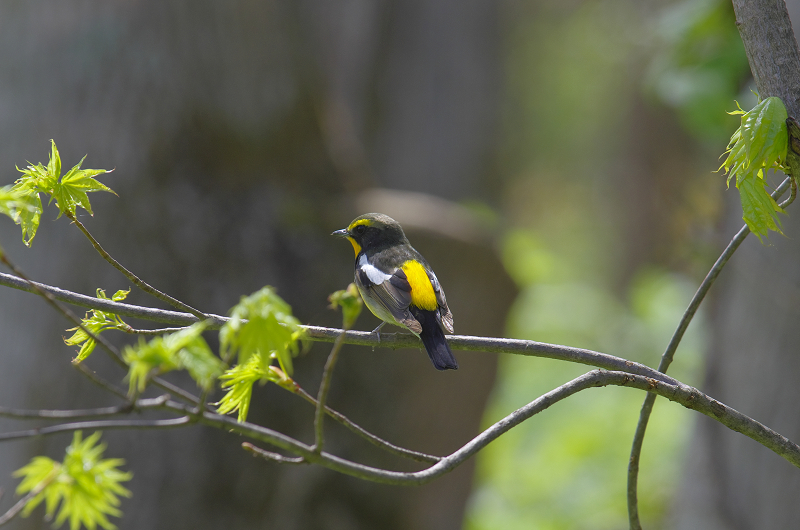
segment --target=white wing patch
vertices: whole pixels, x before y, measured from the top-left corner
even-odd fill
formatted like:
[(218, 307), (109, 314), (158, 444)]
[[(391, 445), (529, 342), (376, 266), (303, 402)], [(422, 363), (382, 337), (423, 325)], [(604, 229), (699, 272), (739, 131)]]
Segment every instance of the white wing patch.
[(366, 256), (362, 252), (357, 264), (360, 270), (362, 270), (373, 284), (378, 285), (388, 280), (392, 275), (385, 273), (372, 265), (368, 262)]

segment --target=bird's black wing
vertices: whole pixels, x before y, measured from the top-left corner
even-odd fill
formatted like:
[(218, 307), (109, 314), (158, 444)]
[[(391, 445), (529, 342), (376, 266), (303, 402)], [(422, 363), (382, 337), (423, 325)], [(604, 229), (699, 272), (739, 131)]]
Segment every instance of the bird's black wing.
[(445, 294), (436, 276), (428, 267), (426, 271), (431, 282), (436, 296), (437, 303), (440, 309), (441, 323), (445, 330), (452, 334), (454, 333), (454, 322), (452, 313), (448, 307)]
[(421, 325), (408, 310), (411, 303), (411, 287), (404, 272), (399, 268), (395, 270), (391, 274), (382, 272), (375, 268), (370, 269), (363, 265), (356, 268), (356, 280), (360, 287), (368, 292), (373, 300), (396, 321), (415, 333), (420, 333), (422, 329)]

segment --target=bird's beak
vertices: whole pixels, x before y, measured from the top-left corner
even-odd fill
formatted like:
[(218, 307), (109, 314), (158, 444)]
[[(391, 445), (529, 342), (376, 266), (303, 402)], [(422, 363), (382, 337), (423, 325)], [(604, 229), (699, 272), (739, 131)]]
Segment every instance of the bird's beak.
[(348, 237), (348, 232), (346, 228), (342, 228), (344, 229), (337, 230), (331, 233), (331, 235), (341, 237)]

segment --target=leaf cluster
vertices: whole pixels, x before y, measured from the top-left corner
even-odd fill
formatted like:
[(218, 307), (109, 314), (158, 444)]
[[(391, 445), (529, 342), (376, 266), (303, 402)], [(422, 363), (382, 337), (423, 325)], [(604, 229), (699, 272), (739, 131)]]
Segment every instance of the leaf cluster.
[(225, 367), (225, 363), (215, 356), (202, 335), (209, 323), (200, 322), (176, 332), (156, 337), (146, 343), (142, 338), (136, 346), (127, 345), (122, 352), (123, 359), (129, 366), (129, 392), (131, 396), (144, 391), (152, 374), (160, 374), (179, 369), (185, 369), (200, 388), (207, 391), (212, 389), (217, 379)]
[(47, 518), (51, 518), (58, 512), (53, 525), (57, 528), (69, 519), (70, 530), (76, 530), (83, 524), (88, 530), (94, 530), (98, 525), (107, 530), (117, 528), (108, 520), (108, 516), (120, 517), (122, 513), (118, 508), (120, 503), (119, 496), (129, 497), (132, 493), (120, 484), (131, 479), (133, 473), (120, 471), (119, 467), (125, 463), (123, 459), (101, 459), (107, 445), (97, 443), (102, 433), (96, 432), (84, 440), (81, 431), (75, 431), (72, 442), (67, 448), (64, 460), (60, 463), (43, 456), (34, 457), (27, 465), (14, 472), (14, 477), (24, 477), (15, 492), (20, 495), (39, 490), (25, 506), (21, 515), (28, 516), (40, 503), (45, 502)]
[[(81, 345), (79, 352), (73, 361), (75, 363), (79, 363), (87, 358), (93, 351), (96, 346), (96, 337), (103, 331), (107, 329), (113, 329), (126, 330), (131, 328), (116, 314), (95, 309), (92, 309), (81, 322), (81, 326), (68, 329), (67, 331), (75, 331), (72, 336), (63, 340), (69, 346)], [(118, 290), (111, 298), (112, 301), (123, 301), (131, 291)], [(109, 300), (104, 290), (97, 288), (97, 299)]]
[(87, 193), (98, 191), (115, 192), (94, 178), (99, 175), (110, 171), (102, 169), (80, 169), (85, 157), (62, 176), (61, 158), (55, 143), (51, 139), (51, 151), (49, 160), (46, 166), (40, 163), (35, 165), (30, 164), (24, 169), (16, 168), (22, 175), (12, 186), (0, 189), (0, 212), (10, 217), (21, 226), (23, 243), (29, 247), (38, 229), (43, 208), (40, 194), (48, 195), (51, 203), (54, 199), (61, 215), (65, 214), (74, 218), (79, 206), (92, 215), (91, 205)]
[(725, 152), (726, 158), (719, 169), (725, 169), (728, 186), (734, 176), (736, 186), (739, 190), (743, 211), (743, 218), (751, 231), (761, 239), (771, 230), (780, 233), (780, 220), (777, 214), (785, 212), (770, 195), (766, 189), (765, 175), (767, 170), (778, 169), (789, 172), (785, 165), (788, 147), (787, 111), (782, 101), (776, 97), (770, 97), (760, 101), (752, 110), (745, 112), (741, 108), (728, 114), (741, 115), (741, 125), (732, 136)]
[(239, 303), (230, 310), (230, 320), (220, 329), (220, 344), (223, 359), (230, 360), (234, 355), (238, 355), (238, 364), (247, 363), (250, 356), (257, 352), (263, 352), (278, 360), (282, 370), (290, 376), (293, 371), (292, 357), (299, 353), (299, 341), (303, 336), (300, 322), (292, 315), (291, 308), (269, 285), (248, 296), (242, 296)]
[(340, 290), (333, 293), (329, 296), (330, 308), (334, 309), (338, 307), (342, 309), (343, 325), (343, 329), (351, 329), (360, 314), (363, 307), (363, 302), (355, 284), (351, 282), (345, 290)]
[[(220, 378), (222, 388), (229, 391), (217, 404), (219, 413), (224, 414), (237, 411), (239, 422), (246, 419), (252, 395), (252, 387), (257, 382), (264, 383), (271, 381), (288, 388), (292, 383), (293, 364), (292, 357), (298, 355), (304, 335), (299, 321), (292, 315), (290, 305), (280, 298), (272, 287), (267, 286), (249, 296), (243, 296), (238, 304), (230, 310), (230, 320), (220, 329), (221, 358), (229, 360), (237, 356), (238, 364), (225, 372)], [(278, 366), (271, 365), (273, 361), (278, 361)]]

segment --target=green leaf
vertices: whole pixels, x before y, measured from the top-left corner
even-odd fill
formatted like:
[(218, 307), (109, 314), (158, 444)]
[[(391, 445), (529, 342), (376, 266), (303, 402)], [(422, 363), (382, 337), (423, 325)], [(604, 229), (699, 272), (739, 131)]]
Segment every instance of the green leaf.
[(228, 370), (220, 377), (222, 389), (228, 389), (228, 393), (218, 402), (214, 404), (218, 406), (217, 413), (222, 414), (227, 414), (238, 410), (238, 422), (245, 421), (248, 414), (252, 395), (252, 388), (255, 383), (265, 378), (268, 373), (260, 353), (250, 356), (247, 363), (238, 365)]
[(743, 211), (743, 218), (750, 230), (763, 242), (762, 238), (768, 234), (769, 230), (775, 231), (782, 234), (780, 227), (780, 220), (777, 216), (778, 213), (785, 213), (767, 191), (763, 179), (751, 176), (742, 180), (738, 185)]
[(15, 492), (20, 496), (38, 489), (42, 489), (26, 505), (22, 512), (23, 517), (29, 515), (36, 506), (45, 501), (47, 519), (52, 519), (56, 515), (54, 526), (59, 527), (69, 518), (70, 530), (78, 530), (82, 525), (91, 530), (99, 526), (107, 530), (117, 528), (108, 520), (108, 516), (121, 517), (119, 496), (129, 497), (132, 493), (120, 483), (131, 480), (132, 474), (118, 469), (125, 462), (121, 459), (102, 459), (106, 444), (97, 444), (100, 437), (99, 431), (84, 440), (81, 431), (76, 431), (62, 463), (40, 456), (34, 457), (29, 464), (14, 472), (14, 477), (24, 477)]
[(197, 323), (189, 327), (165, 337), (164, 341), (167, 348), (174, 352), (178, 366), (186, 370), (199, 387), (205, 390), (211, 390), (215, 382), (225, 368), (225, 363), (215, 356), (201, 334), (207, 327), (207, 323)]
[(728, 155), (720, 168), (726, 170), (728, 183), (735, 175), (743, 210), (743, 218), (753, 233), (761, 239), (771, 230), (781, 233), (777, 213), (785, 213), (766, 191), (764, 179), (767, 170), (775, 168), (786, 171), (785, 163), (788, 147), (787, 111), (781, 100), (776, 97), (768, 97), (746, 113), (740, 109), (730, 114), (741, 114), (741, 125), (733, 135), (723, 156)]
[(765, 99), (748, 112), (735, 111), (730, 114), (741, 114), (741, 126), (732, 136), (725, 154), (729, 155), (720, 167), (725, 169), (728, 174), (737, 176), (737, 183), (748, 176), (755, 175), (761, 170), (767, 170), (776, 167), (781, 168), (786, 157), (788, 146), (788, 131), (785, 122), (788, 116), (786, 109), (781, 100), (776, 97), (770, 97)]
[(163, 373), (178, 369), (186, 369), (200, 387), (207, 390), (212, 388), (214, 383), (224, 368), (224, 363), (214, 355), (201, 335), (208, 325), (206, 322), (199, 322), (177, 332), (157, 337), (146, 343), (141, 337), (138, 346), (126, 346), (122, 352), (123, 358), (129, 366), (129, 391), (131, 395), (143, 392), (152, 373)]
[(112, 296), (112, 300), (115, 301), (121, 301), (125, 300), (127, 296), (130, 292), (130, 289), (126, 290), (119, 290)]
[(249, 296), (241, 298), (239, 303), (230, 310), (231, 319), (220, 329), (220, 342), (223, 359), (229, 359), (237, 353), (239, 364), (245, 364), (251, 355), (260, 352), (278, 360), (282, 370), (290, 376), (293, 370), (292, 357), (299, 353), (299, 342), (304, 336), (299, 322), (291, 313), (291, 307), (275, 293), (274, 289), (267, 286)]
[(30, 164), (24, 169), (16, 168), (22, 175), (14, 184), (12, 191), (18, 194), (24, 208), (20, 207), (14, 221), (21, 225), (24, 243), (29, 247), (37, 231), (42, 211), (41, 193), (48, 195), (51, 201), (55, 199), (61, 215), (67, 211), (74, 216), (79, 206), (91, 214), (91, 206), (87, 196), (87, 192), (100, 191), (114, 192), (93, 177), (110, 171), (99, 169), (89, 169), (81, 170), (80, 166), (85, 158), (62, 177), (61, 172), (61, 158), (55, 143), (51, 139), (51, 153), (47, 166), (40, 164)]
[(148, 343), (141, 336), (136, 346), (126, 345), (122, 352), (123, 359), (129, 366), (128, 378), (129, 384), (129, 395), (133, 396), (144, 391), (152, 371), (166, 372), (177, 368), (177, 364), (172, 361), (171, 357), (164, 347), (162, 337), (156, 337)]
[[(82, 328), (84, 328), (92, 334), (96, 336), (107, 329), (113, 329), (126, 330), (131, 328), (116, 314), (95, 309), (86, 313), (87, 316), (81, 321), (82, 327), (76, 327), (66, 330), (75, 332), (72, 336), (64, 339), (65, 343), (70, 346), (80, 345), (81, 347), (77, 355), (72, 362), (76, 364), (81, 362), (85, 359), (92, 353), (96, 346), (96, 341)], [(119, 301), (124, 299), (130, 291), (119, 291), (115, 294), (113, 299)], [(97, 289), (97, 298), (107, 300), (108, 298), (102, 289)]]
[(51, 151), (50, 158), (48, 162), (47, 171), (48, 174), (53, 176), (57, 179), (61, 172), (61, 165), (60, 154), (56, 146), (55, 142), (51, 138)]
[[(29, 247), (38, 228), (42, 211), (42, 204), (35, 183), (35, 177), (18, 179), (12, 187), (2, 189), (7, 190), (3, 195), (8, 198), (4, 201), (0, 198), (0, 211), (10, 216), (16, 224), (20, 224), (22, 231), (22, 238), (25, 245)], [(2, 204), (5, 203), (5, 209)]]
[(86, 157), (84, 156), (81, 161), (62, 177), (54, 187), (52, 195), (56, 200), (61, 213), (69, 212), (74, 216), (79, 206), (92, 215), (93, 214), (87, 193), (97, 191), (105, 191), (116, 194), (112, 190), (95, 179), (97, 175), (110, 172), (102, 169), (89, 169), (81, 170), (80, 167)]
[(237, 421), (242, 422), (246, 420), (252, 396), (253, 385), (258, 382), (262, 385), (269, 381), (273, 382), (292, 391), (294, 382), (277, 367), (269, 364), (269, 360), (265, 360), (264, 355), (260, 352), (250, 356), (247, 363), (237, 365), (227, 371), (219, 378), (221, 382), (221, 388), (228, 391), (219, 402), (214, 404), (218, 406), (217, 413), (226, 414), (238, 411)]
[(345, 290), (336, 291), (329, 296), (330, 306), (333, 309), (341, 306), (343, 317), (343, 329), (351, 329), (360, 314), (363, 306), (363, 302), (355, 284), (351, 282)]
[(6, 215), (16, 222), (20, 211), (28, 210), (29, 211), (33, 209), (33, 205), (29, 204), (24, 194), (19, 190), (15, 189), (11, 186), (6, 186), (4, 187), (0, 187), (0, 214)]

